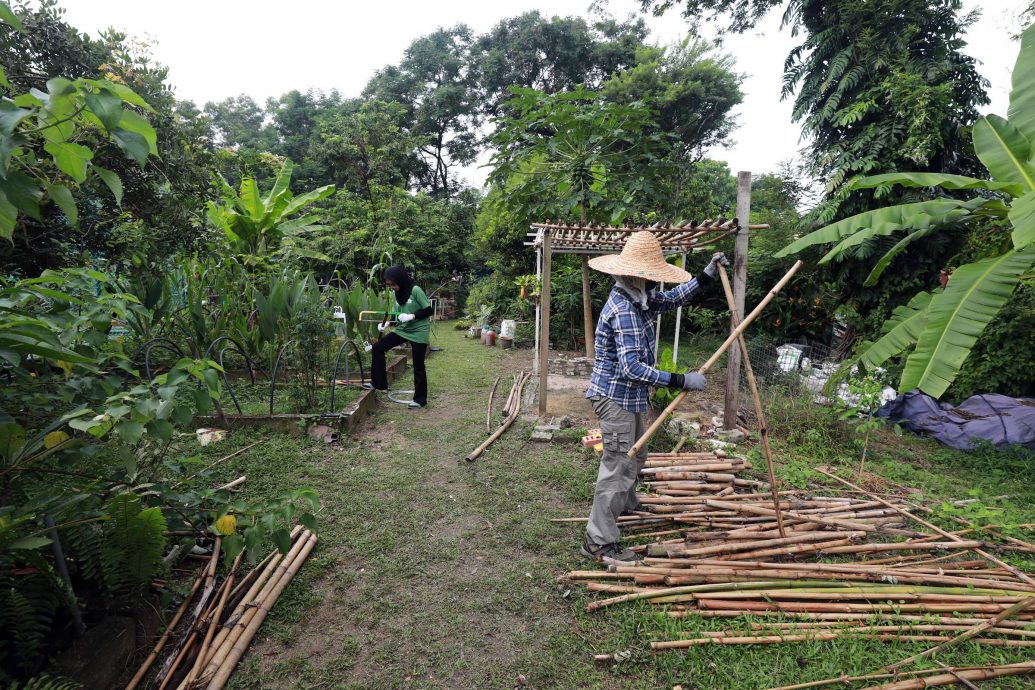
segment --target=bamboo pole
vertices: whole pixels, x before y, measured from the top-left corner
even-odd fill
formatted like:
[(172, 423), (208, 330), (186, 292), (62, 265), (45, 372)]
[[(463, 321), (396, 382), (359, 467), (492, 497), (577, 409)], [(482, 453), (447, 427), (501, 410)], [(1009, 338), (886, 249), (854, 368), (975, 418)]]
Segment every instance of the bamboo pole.
[(164, 632), (154, 647), (125, 688), (125, 690), (135, 690), (163, 648), (188, 607), (193, 597), (200, 587), (204, 579), (204, 573), (196, 579), (192, 588), (186, 596), (167, 626)]
[[(767, 471), (779, 530), (782, 536), (784, 532), (783, 517), (779, 508), (778, 487), (775, 475), (773, 457), (768, 435), (768, 428), (760, 395), (748, 353), (748, 349), (742, 333), (738, 338), (738, 343), (746, 377), (753, 400), (760, 435), (766, 461)], [(735, 329), (740, 323), (740, 314), (725, 267), (718, 265), (719, 274), (731, 314), (731, 323)]]
[(1008, 609), (986, 621), (975, 625), (961, 634), (944, 643), (909, 657), (886, 667), (888, 671), (893, 672), (902, 667), (932, 655), (946, 648), (973, 638), (985, 631), (996, 626), (1001, 622), (1009, 619), (1035, 604), (1035, 597), (1028, 597), (1016, 603)]
[(262, 604), (251, 610), (256, 612), (248, 625), (229, 652), (227, 658), (221, 661), (215, 674), (207, 686), (207, 690), (219, 690), (223, 688), (253, 639), (258, 629), (285, 588), (315, 546), (317, 541), (316, 535), (310, 533), (309, 539), (305, 540), (305, 545), (267, 596), (261, 600)]
[[(252, 571), (234, 590), (231, 594), (230, 601), (234, 602), (240, 589), (248, 587), (246, 593), (235, 603), (226, 623), (222, 626), (206, 653), (203, 668), (207, 668), (209, 661), (222, 646), (226, 639), (233, 631), (237, 623), (277, 569), (284, 556), (275, 548), (272, 553), (255, 567)], [(298, 543), (298, 536), (302, 531), (302, 526), (296, 526), (291, 532), (292, 548)]]
[(223, 611), (233, 587), (233, 583), (245, 551), (242, 549), (235, 558), (222, 588), (222, 593), (214, 610), (209, 617), (205, 636), (196, 654), (195, 662), (183, 682), (181, 687), (189, 687), (204, 667), (204, 661), (222, 616)]
[(950, 670), (956, 672), (985, 669), (1024, 668), (1028, 669), (1035, 668), (1035, 662), (1024, 662), (1019, 664), (1010, 664), (998, 666), (982, 667), (954, 667), (947, 669), (924, 669), (896, 674), (887, 673), (871, 674), (851, 677), (841, 676), (834, 678), (772, 688), (768, 690), (808, 690), (812, 688), (870, 680), (893, 678), (900, 676), (919, 676), (940, 674)]
[(1022, 665), (1015, 665), (960, 671), (894, 682), (866, 688), (862, 690), (916, 690), (933, 687), (958, 684), (957, 676), (972, 681), (988, 680), (1002, 677), (1027, 674), (1035, 670), (1035, 662), (1026, 662)]
[(490, 393), (486, 418), (486, 433), (491, 434), (491, 426), (492, 406), (495, 393), (498, 386), (503, 376), (497, 376)]
[(499, 428), (487, 439), (468, 455), (464, 458), (469, 462), (476, 460), (481, 454), (507, 431), (517, 418), (520, 412), (520, 401), (524, 385), (528, 377), (522, 372), (515, 384), (517, 391), (513, 408), (510, 414)]
[[(804, 263), (799, 260), (791, 268), (759, 303), (755, 308), (730, 334), (724, 342), (708, 360), (697, 370), (704, 376), (733, 343), (761, 313), (800, 268)], [(649, 440), (657, 431), (671, 413), (680, 405), (687, 395), (688, 391), (681, 391), (637, 441), (628, 452), (628, 457), (636, 457)]]
[(595, 349), (593, 319), (591, 295), (591, 284), (589, 264), (589, 255), (583, 255), (581, 263), (582, 281), (583, 319), (586, 353), (586, 357), (592, 361), (595, 357)]
[[(913, 520), (954, 541), (961, 542), (961, 538), (948, 532), (929, 522), (912, 514), (900, 507), (892, 504), (866, 491), (846, 480), (830, 472), (824, 467), (817, 467), (815, 471), (842, 483), (851, 488), (863, 493), (897, 511), (905, 517)], [(1035, 580), (1019, 570), (979, 548), (973, 548), (974, 552), (992, 562), (998, 566), (1006, 569), (1016, 577), (1035, 587)]]

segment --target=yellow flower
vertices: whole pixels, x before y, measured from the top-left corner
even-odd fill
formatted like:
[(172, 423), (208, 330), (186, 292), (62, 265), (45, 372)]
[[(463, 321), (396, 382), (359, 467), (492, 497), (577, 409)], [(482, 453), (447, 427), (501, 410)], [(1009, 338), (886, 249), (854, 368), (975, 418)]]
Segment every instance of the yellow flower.
[(236, 530), (236, 518), (232, 515), (228, 514), (221, 517), (215, 522), (215, 532), (223, 536), (228, 536), (234, 534)]

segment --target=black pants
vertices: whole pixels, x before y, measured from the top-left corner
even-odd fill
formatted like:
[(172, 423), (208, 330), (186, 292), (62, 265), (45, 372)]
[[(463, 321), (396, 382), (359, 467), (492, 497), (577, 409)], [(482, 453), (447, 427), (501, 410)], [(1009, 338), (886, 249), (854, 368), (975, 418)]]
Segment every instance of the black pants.
[(388, 388), (386, 369), (386, 353), (394, 347), (408, 343), (412, 348), (412, 362), (414, 373), (414, 384), (415, 388), (414, 401), (423, 406), (427, 404), (427, 379), (425, 365), (425, 358), (428, 346), (424, 343), (418, 343), (406, 340), (393, 331), (382, 336), (372, 347), (371, 381), (374, 387), (380, 390), (384, 390)]

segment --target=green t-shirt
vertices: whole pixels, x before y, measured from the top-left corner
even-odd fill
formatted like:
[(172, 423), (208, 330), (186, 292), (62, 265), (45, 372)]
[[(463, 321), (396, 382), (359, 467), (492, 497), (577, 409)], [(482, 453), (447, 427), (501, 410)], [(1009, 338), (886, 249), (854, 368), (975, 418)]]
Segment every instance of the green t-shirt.
[[(415, 319), (405, 323), (399, 323), (394, 330), (401, 337), (412, 342), (425, 344), (429, 343), (430, 317)], [(412, 287), (410, 296), (406, 303), (401, 305), (396, 301), (396, 312), (413, 314), (423, 308), (431, 306), (431, 302), (421, 288), (416, 285)]]

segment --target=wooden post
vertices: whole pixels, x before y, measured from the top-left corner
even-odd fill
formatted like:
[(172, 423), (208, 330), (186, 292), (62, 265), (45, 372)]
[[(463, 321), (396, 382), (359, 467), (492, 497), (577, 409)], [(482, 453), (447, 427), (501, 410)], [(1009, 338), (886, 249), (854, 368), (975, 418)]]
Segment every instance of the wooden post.
[[(534, 356), (532, 368), (533, 375), (537, 375), (539, 371), (540, 347), (541, 301), (541, 295), (535, 306), (535, 325), (534, 332), (535, 336), (534, 352)], [(536, 279), (541, 282), (542, 272), (542, 246), (536, 246)]]
[[(736, 235), (733, 262), (733, 292), (737, 311), (743, 315), (744, 310), (747, 275), (747, 259), (749, 244), (750, 204), (751, 192), (751, 172), (741, 170), (738, 174), (738, 185), (736, 210), (738, 223), (738, 231)], [(738, 344), (734, 342), (727, 354), (727, 372), (723, 423), (726, 430), (736, 428), (737, 420), (741, 362), (741, 352)], [(731, 331), (734, 327), (731, 314)]]
[(540, 417), (545, 417), (547, 408), (548, 357), (549, 351), (550, 315), (552, 252), (552, 237), (550, 228), (545, 228), (543, 232), (543, 260), (541, 298), (539, 372), (539, 406), (538, 410)]
[[(675, 326), (675, 331), (673, 347), (673, 361), (678, 364), (678, 358), (682, 310), (682, 306), (677, 307)], [(681, 268), (686, 271), (687, 259), (687, 254), (684, 252), (681, 256)]]
[(582, 285), (584, 328), (586, 357), (592, 361), (595, 357), (594, 329), (591, 296), (589, 255), (582, 255)]

